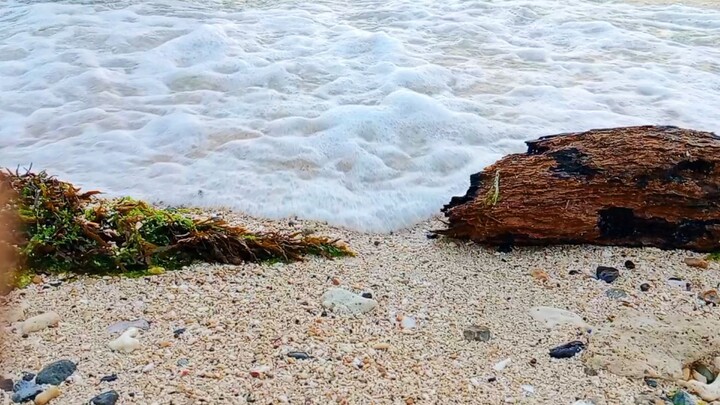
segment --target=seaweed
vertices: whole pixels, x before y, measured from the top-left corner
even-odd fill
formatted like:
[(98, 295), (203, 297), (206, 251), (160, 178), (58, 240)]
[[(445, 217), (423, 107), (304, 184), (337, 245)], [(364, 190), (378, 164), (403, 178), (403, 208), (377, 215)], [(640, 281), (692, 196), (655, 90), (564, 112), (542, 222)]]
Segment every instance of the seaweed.
[(156, 274), (183, 267), (195, 262), (238, 264), (245, 262), (289, 262), (303, 260), (304, 256), (312, 255), (330, 258), (355, 255), (345, 245), (325, 237), (292, 233), (267, 232), (256, 233), (217, 218), (195, 218), (188, 215), (188, 210), (155, 207), (148, 203), (127, 197), (115, 199), (100, 199), (97, 191), (82, 192), (72, 184), (61, 181), (43, 171), (38, 173), (11, 171), (0, 171), (0, 192), (10, 193), (10, 199), (0, 205), (0, 225), (12, 230), (6, 244), (16, 249), (18, 259), (15, 265), (15, 285), (27, 283), (32, 273), (123, 274), (129, 276)]

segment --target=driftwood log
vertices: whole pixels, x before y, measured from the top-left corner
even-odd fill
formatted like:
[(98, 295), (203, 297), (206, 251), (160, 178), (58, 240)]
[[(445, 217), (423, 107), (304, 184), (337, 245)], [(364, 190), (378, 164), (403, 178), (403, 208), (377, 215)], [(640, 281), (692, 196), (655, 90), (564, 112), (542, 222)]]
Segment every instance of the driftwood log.
[(478, 243), (503, 246), (522, 245), (586, 244), (626, 246), (650, 246), (666, 249), (682, 248), (702, 252), (720, 251), (720, 137), (711, 133), (666, 126), (643, 126), (593, 130), (587, 132), (555, 135), (528, 142), (527, 153), (507, 156), (481, 172), (471, 176), (471, 186), (465, 196), (453, 198), (443, 209), (448, 221), (448, 228), (437, 232), (452, 237), (474, 240)]

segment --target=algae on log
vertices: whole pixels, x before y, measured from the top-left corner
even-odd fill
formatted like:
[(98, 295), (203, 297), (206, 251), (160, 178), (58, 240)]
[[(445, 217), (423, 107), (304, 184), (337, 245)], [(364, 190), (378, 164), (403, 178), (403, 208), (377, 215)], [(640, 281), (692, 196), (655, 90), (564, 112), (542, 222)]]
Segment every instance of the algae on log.
[(470, 239), (482, 244), (501, 245), (589, 244), (627, 246), (650, 246), (666, 249), (682, 248), (702, 252), (717, 251), (720, 247), (720, 137), (712, 133), (667, 126), (639, 126), (633, 127), (602, 129), (543, 137), (527, 143), (528, 153), (510, 155), (471, 177), (471, 186), (465, 196), (453, 198), (442, 210), (448, 219), (448, 228), (437, 233), (457, 238)]

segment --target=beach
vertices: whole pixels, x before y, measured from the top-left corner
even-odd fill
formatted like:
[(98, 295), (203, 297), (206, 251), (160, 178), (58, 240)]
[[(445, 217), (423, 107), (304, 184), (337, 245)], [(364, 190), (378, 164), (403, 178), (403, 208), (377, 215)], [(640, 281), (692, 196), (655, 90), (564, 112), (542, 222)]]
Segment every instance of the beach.
[[(714, 262), (706, 269), (687, 266), (683, 259), (699, 255), (688, 252), (582, 246), (519, 248), (507, 253), (469, 243), (427, 238), (427, 231), (443, 227), (437, 218), (391, 234), (360, 233), (299, 220), (268, 222), (226, 212), (226, 217), (258, 230), (281, 228), (311, 231), (343, 239), (358, 255), (329, 261), (317, 258), (294, 264), (223, 266), (200, 264), (181, 270), (145, 278), (83, 277), (56, 283), (58, 277), (48, 277), (10, 295), (12, 303), (23, 306), (25, 318), (51, 310), (61, 317), (60, 325), (21, 337), (16, 324), (4, 327), (2, 372), (17, 378), (23, 370), (35, 372), (55, 360), (68, 359), (77, 363), (77, 371), (61, 388), (62, 394), (54, 403), (81, 404), (103, 391), (117, 390), (120, 404), (273, 404), (277, 403), (318, 404), (503, 404), (634, 404), (643, 395), (655, 399), (678, 387), (658, 380), (656, 389), (643, 381), (587, 368), (580, 356), (560, 359), (550, 358), (549, 349), (571, 341), (588, 341), (588, 331), (568, 325), (549, 328), (529, 316), (530, 307), (546, 306), (573, 311), (593, 327), (607, 324), (630, 308), (661, 318), (674, 314), (699, 319), (718, 320), (717, 308), (698, 304), (697, 293), (715, 287), (720, 277), (720, 266)], [(368, 293), (379, 303), (372, 311), (355, 317), (339, 315), (322, 307), (322, 295), (331, 288), (344, 288), (356, 293)], [(150, 329), (140, 332), (140, 348), (129, 354), (113, 352), (107, 344), (118, 336), (107, 329), (118, 321), (147, 320)], [(463, 331), (472, 325), (488, 328), (492, 337), (487, 341), (468, 341)], [(597, 266), (613, 266), (621, 272), (611, 285), (594, 277)], [(690, 290), (667, 282), (674, 277), (690, 283)], [(610, 298), (608, 289), (624, 290), (625, 297)], [(303, 352), (311, 358), (290, 358), (289, 352)], [(102, 377), (117, 375), (116, 381), (101, 382)], [(402, 320), (408, 317), (415, 321), (414, 327)], [(651, 287), (646, 292), (639, 287), (646, 282)], [(634, 269), (625, 268), (628, 260), (633, 261)]]

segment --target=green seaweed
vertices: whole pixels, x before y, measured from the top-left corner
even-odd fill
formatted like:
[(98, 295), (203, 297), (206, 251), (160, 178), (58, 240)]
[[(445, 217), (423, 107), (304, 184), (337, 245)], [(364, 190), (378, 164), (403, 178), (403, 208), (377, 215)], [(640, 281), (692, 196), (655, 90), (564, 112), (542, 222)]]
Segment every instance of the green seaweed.
[(19, 174), (8, 170), (0, 173), (0, 190), (12, 190), (13, 196), (8, 203), (0, 207), (0, 213), (11, 216), (20, 225), (14, 234), (13, 244), (22, 262), (15, 278), (16, 286), (28, 282), (34, 273), (121, 274), (135, 278), (158, 273), (158, 268), (172, 270), (197, 262), (238, 264), (249, 261), (260, 262), (287, 262), (301, 260), (308, 254), (330, 258), (354, 255), (347, 247), (327, 238), (301, 234), (261, 233), (251, 232), (242, 227), (229, 224), (220, 219), (200, 219), (189, 216), (200, 211), (186, 208), (157, 208), (145, 202), (127, 197), (109, 200), (96, 198), (97, 191), (82, 193), (70, 183), (62, 182), (44, 172)]

